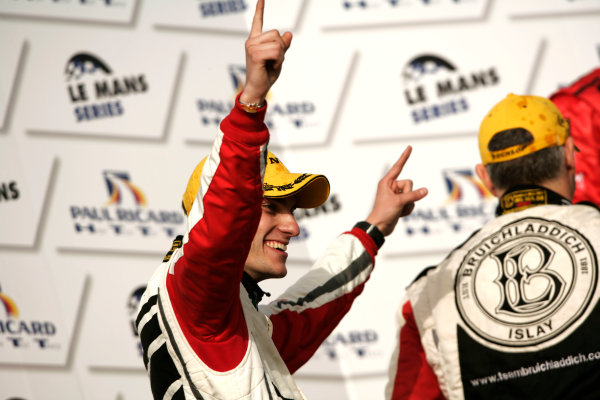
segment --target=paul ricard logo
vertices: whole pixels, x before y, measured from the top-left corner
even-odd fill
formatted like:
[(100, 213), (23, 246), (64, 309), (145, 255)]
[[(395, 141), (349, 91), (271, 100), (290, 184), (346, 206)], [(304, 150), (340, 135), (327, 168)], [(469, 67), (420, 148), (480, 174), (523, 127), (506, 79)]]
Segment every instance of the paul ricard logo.
[(311, 232), (306, 223), (306, 222), (312, 218), (341, 212), (342, 208), (342, 204), (337, 193), (333, 193), (328, 198), (325, 203), (318, 207), (310, 209), (298, 209), (294, 210), (294, 216), (299, 225), (300, 231), (299, 235), (290, 239), (291, 242), (296, 242), (308, 240), (311, 236)]
[[(123, 8), (127, 6), (131, 0), (75, 0), (77, 1), (69, 0), (38, 0), (34, 3), (44, 3), (43, 5), (49, 4), (51, 5), (55, 5), (57, 9), (64, 9), (65, 5), (67, 5), (71, 7), (75, 6), (76, 7), (78, 6), (84, 9), (90, 9), (90, 7), (117, 8)], [(31, 0), (13, 0), (13, 3), (31, 3)]]
[[(267, 100), (269, 104), (265, 120), (266, 125), (271, 129), (287, 129), (291, 135), (303, 129), (317, 123), (310, 118), (315, 114), (316, 106), (311, 100), (301, 100), (282, 103), (277, 101), (275, 95), (270, 91), (267, 96)], [(203, 125), (211, 125), (218, 126), (220, 122), (230, 111), (233, 107), (236, 96), (244, 87), (246, 70), (244, 66), (238, 65), (229, 65), (228, 72), (233, 91), (230, 100), (226, 101), (214, 99), (197, 99), (196, 104), (198, 110), (200, 114), (200, 119)]]
[(157, 210), (148, 208), (148, 202), (142, 190), (131, 181), (129, 173), (125, 171), (104, 171), (102, 176), (107, 192), (107, 199), (104, 206), (96, 205), (70, 205), (70, 214), (75, 232), (80, 235), (129, 237), (147, 237), (160, 235), (172, 238), (184, 222), (183, 212), (176, 210)]
[[(347, 0), (341, 2), (342, 7), (347, 10), (362, 10), (375, 8), (378, 9), (386, 8), (391, 10), (403, 7), (413, 7), (417, 5), (424, 5), (430, 7), (434, 7), (440, 4), (438, 0)], [(474, 0), (453, 0), (450, 4), (457, 5), (464, 3), (469, 3)]]
[[(78, 5), (82, 7), (89, 7), (94, 5), (104, 7), (106, 8), (111, 7), (115, 7), (122, 8), (128, 4), (128, 0), (79, 0), (75, 1), (71, 0), (49, 0), (45, 1), (41, 0), (46, 4), (50, 4), (57, 5), (57, 9), (66, 4), (71, 5)], [(29, 3), (29, 0), (13, 0), (13, 2), (18, 2)]]
[(126, 109), (125, 104), (130, 97), (146, 93), (149, 87), (145, 73), (130, 74), (122, 76), (114, 74), (110, 66), (103, 60), (97, 56), (90, 53), (81, 52), (74, 55), (68, 60), (64, 71), (69, 99), (74, 106), (74, 117), (76, 122), (82, 123), (100, 119), (115, 118), (125, 115)]
[(419, 205), (411, 214), (403, 218), (404, 228), (406, 234), (411, 237), (436, 235), (441, 236), (448, 234), (470, 233), (494, 216), (496, 199), (484, 186), (479, 179), (475, 177), (473, 171), (469, 169), (447, 169), (442, 171), (442, 177), (447, 193), (445, 201), (437, 207), (423, 207)]
[(551, 346), (561, 339), (569, 328), (575, 328), (584, 320), (583, 316), (593, 308), (593, 296), (596, 290), (598, 269), (596, 254), (585, 237), (574, 229), (554, 221), (537, 218), (524, 218), (506, 225), (491, 235), (482, 239), (470, 249), (458, 269), (455, 284), (457, 308), (465, 324), (479, 341), (498, 346), (504, 351), (527, 351), (530, 346), (541, 348)]
[(371, 357), (378, 356), (382, 353), (378, 347), (379, 341), (379, 335), (375, 330), (369, 329), (363, 330), (355, 330), (339, 332), (335, 332), (326, 339), (320, 347), (321, 351), (321, 357), (325, 356), (330, 361), (342, 361), (359, 360)]
[(129, 322), (131, 329), (132, 335), (135, 341), (136, 345), (137, 353), (139, 354), (140, 358), (143, 357), (143, 351), (141, 341), (140, 342), (136, 326), (135, 321), (137, 317), (137, 310), (140, 303), (141, 298), (146, 289), (145, 285), (135, 288), (130, 295), (127, 301), (127, 313)]
[(421, 124), (467, 112), (470, 108), (469, 95), (471, 93), (498, 85), (500, 77), (495, 67), (491, 66), (479, 68), (468, 71), (462, 71), (451, 61), (438, 55), (430, 54), (421, 54), (408, 61), (401, 73), (404, 89), (403, 98), (414, 124)]
[(58, 343), (53, 340), (56, 336), (57, 329), (55, 324), (51, 321), (39, 320), (30, 320), (22, 317), (14, 300), (8, 295), (2, 292), (2, 288), (0, 286), (0, 348), (4, 346), (20, 348), (58, 349), (60, 347)]
[(240, 14), (244, 13), (248, 7), (247, 1), (243, 0), (197, 0), (198, 5), (198, 9), (202, 18), (212, 18), (225, 15)]

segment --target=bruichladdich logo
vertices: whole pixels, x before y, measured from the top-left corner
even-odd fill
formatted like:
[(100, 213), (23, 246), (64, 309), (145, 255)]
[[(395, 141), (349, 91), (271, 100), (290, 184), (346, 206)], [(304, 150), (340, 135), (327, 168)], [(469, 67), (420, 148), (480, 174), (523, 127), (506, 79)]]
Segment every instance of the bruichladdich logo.
[(64, 71), (67, 84), (67, 90), (70, 101), (75, 105), (74, 112), (76, 122), (82, 122), (122, 116), (126, 111), (124, 99), (133, 95), (147, 93), (149, 86), (146, 76), (142, 73), (123, 76), (115, 76), (109, 65), (97, 56), (89, 53), (80, 52), (72, 56), (68, 61)]
[[(273, 101), (273, 96), (270, 91), (267, 95), (267, 101), (269, 101), (269, 107), (265, 119), (265, 124), (271, 129), (276, 129), (281, 126), (292, 127), (296, 129), (301, 129), (312, 124), (310, 117), (315, 114), (316, 106), (313, 102), (309, 100), (288, 102), (284, 103)], [(245, 80), (245, 76), (246, 70), (244, 66), (238, 65), (229, 65), (228, 70), (230, 81), (232, 85), (233, 93), (230, 100), (226, 101), (214, 99), (197, 99), (196, 104), (197, 108), (200, 113), (200, 119), (203, 125), (211, 125), (218, 126), (220, 122), (230, 111), (233, 107), (235, 98), (243, 87)]]
[(5, 341), (15, 348), (28, 348), (33, 347), (42, 349), (59, 348), (59, 344), (53, 341), (57, 331), (56, 325), (52, 321), (33, 320), (29, 320), (22, 317), (14, 300), (6, 294), (0, 289), (0, 312), (2, 308), (5, 312), (4, 318), (0, 315), (0, 347)]
[(467, 94), (473, 91), (497, 85), (500, 81), (500, 77), (495, 67), (487, 67), (467, 72), (460, 71), (454, 63), (438, 55), (432, 54), (422, 54), (415, 57), (408, 62), (401, 73), (404, 83), (404, 100), (410, 112), (411, 118), (414, 124), (420, 124), (466, 112), (470, 109), (470, 105)]
[(525, 218), (511, 223), (477, 243), (465, 257), (457, 272), (455, 287), (457, 304), (462, 320), (478, 337), (505, 348), (522, 349), (528, 346), (548, 346), (566, 330), (577, 325), (590, 306), (597, 282), (597, 260), (594, 251), (584, 236), (575, 230), (556, 222), (538, 218)]
[(422, 235), (458, 233), (473, 230), (492, 217), (496, 202), (494, 198), (479, 180), (474, 175), (473, 171), (469, 169), (447, 169), (442, 172), (442, 177), (448, 194), (444, 203), (437, 207), (419, 207), (403, 219), (406, 234), (410, 236)]
[(202, 18), (207, 18), (235, 14), (239, 14), (244, 13), (248, 6), (245, 0), (198, 0), (199, 11)]
[(147, 199), (141, 189), (132, 183), (129, 172), (123, 171), (104, 171), (103, 176), (107, 191), (108, 199), (104, 206), (91, 206), (71, 205), (69, 209), (71, 218), (74, 224), (74, 229), (78, 234), (107, 235), (138, 237), (144, 237), (162, 235), (170, 238), (175, 236), (176, 231), (180, 228), (184, 221), (183, 212), (176, 210), (155, 210), (147, 208)]

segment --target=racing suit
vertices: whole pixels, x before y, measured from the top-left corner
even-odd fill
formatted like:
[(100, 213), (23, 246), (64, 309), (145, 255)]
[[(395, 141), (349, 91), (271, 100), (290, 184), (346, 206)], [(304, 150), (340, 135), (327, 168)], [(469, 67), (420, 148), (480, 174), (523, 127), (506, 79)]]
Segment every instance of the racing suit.
[(258, 305), (262, 292), (249, 275), (243, 275), (245, 262), (261, 217), (262, 187), (269, 133), (264, 123), (265, 107), (254, 114), (246, 113), (236, 101), (235, 109), (221, 122), (219, 133), (202, 171), (200, 188), (188, 217), (187, 233), (177, 239), (152, 277), (141, 300), (136, 323), (143, 349), (145, 365), (150, 379), (154, 399), (305, 399), (291, 375), (309, 359), (346, 313), (370, 276), (378, 246), (366, 231), (356, 227), (335, 239), (315, 265), (279, 298), (267, 305)]
[(385, 399), (479, 399), (500, 398), (531, 399), (600, 398), (600, 344), (597, 334), (600, 318), (597, 253), (600, 248), (600, 209), (591, 203), (574, 205), (554, 192), (535, 185), (522, 185), (511, 189), (501, 197), (496, 217), (450, 253), (440, 265), (424, 270), (407, 289), (405, 301), (397, 312), (398, 331), (397, 344), (390, 365)]
[(562, 88), (551, 95), (550, 99), (556, 104), (563, 116), (570, 121), (570, 132), (575, 144), (580, 151), (575, 153), (576, 185), (573, 201), (590, 201), (600, 206), (600, 155), (600, 68), (596, 68), (583, 76), (570, 85)]

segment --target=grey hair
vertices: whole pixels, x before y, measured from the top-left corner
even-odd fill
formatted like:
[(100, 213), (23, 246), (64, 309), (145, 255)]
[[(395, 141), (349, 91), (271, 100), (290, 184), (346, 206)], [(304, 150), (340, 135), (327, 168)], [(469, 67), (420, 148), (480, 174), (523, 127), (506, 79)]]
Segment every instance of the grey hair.
[(530, 154), (508, 161), (486, 165), (486, 169), (494, 186), (501, 190), (506, 190), (513, 186), (520, 184), (542, 184), (547, 181), (557, 178), (566, 167), (564, 163), (564, 146), (556, 146), (546, 148)]

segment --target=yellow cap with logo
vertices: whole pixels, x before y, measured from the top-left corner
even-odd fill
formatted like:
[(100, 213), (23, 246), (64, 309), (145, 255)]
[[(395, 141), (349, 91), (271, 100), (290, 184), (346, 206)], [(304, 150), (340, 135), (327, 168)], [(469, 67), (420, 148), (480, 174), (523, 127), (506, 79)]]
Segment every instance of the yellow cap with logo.
[[(481, 158), (484, 165), (512, 160), (535, 152), (548, 147), (562, 146), (569, 135), (569, 123), (562, 115), (558, 108), (548, 99), (537, 96), (508, 94), (506, 98), (495, 105), (482, 121), (479, 132), (479, 146)], [(497, 146), (507, 135), (516, 135), (514, 129), (520, 129), (520, 136), (518, 140), (511, 139), (509, 147)]]
[[(264, 180), (263, 179), (264, 198), (280, 198), (294, 197), (296, 201), (295, 206), (298, 208), (313, 208), (321, 205), (328, 199), (330, 188), (329, 182), (325, 175), (304, 173), (290, 173), (283, 163), (273, 153), (268, 152), (267, 156)], [(185, 191), (183, 195), (183, 207), (188, 215), (200, 186), (200, 177), (206, 158), (206, 156), (195, 168), (189, 180)]]

